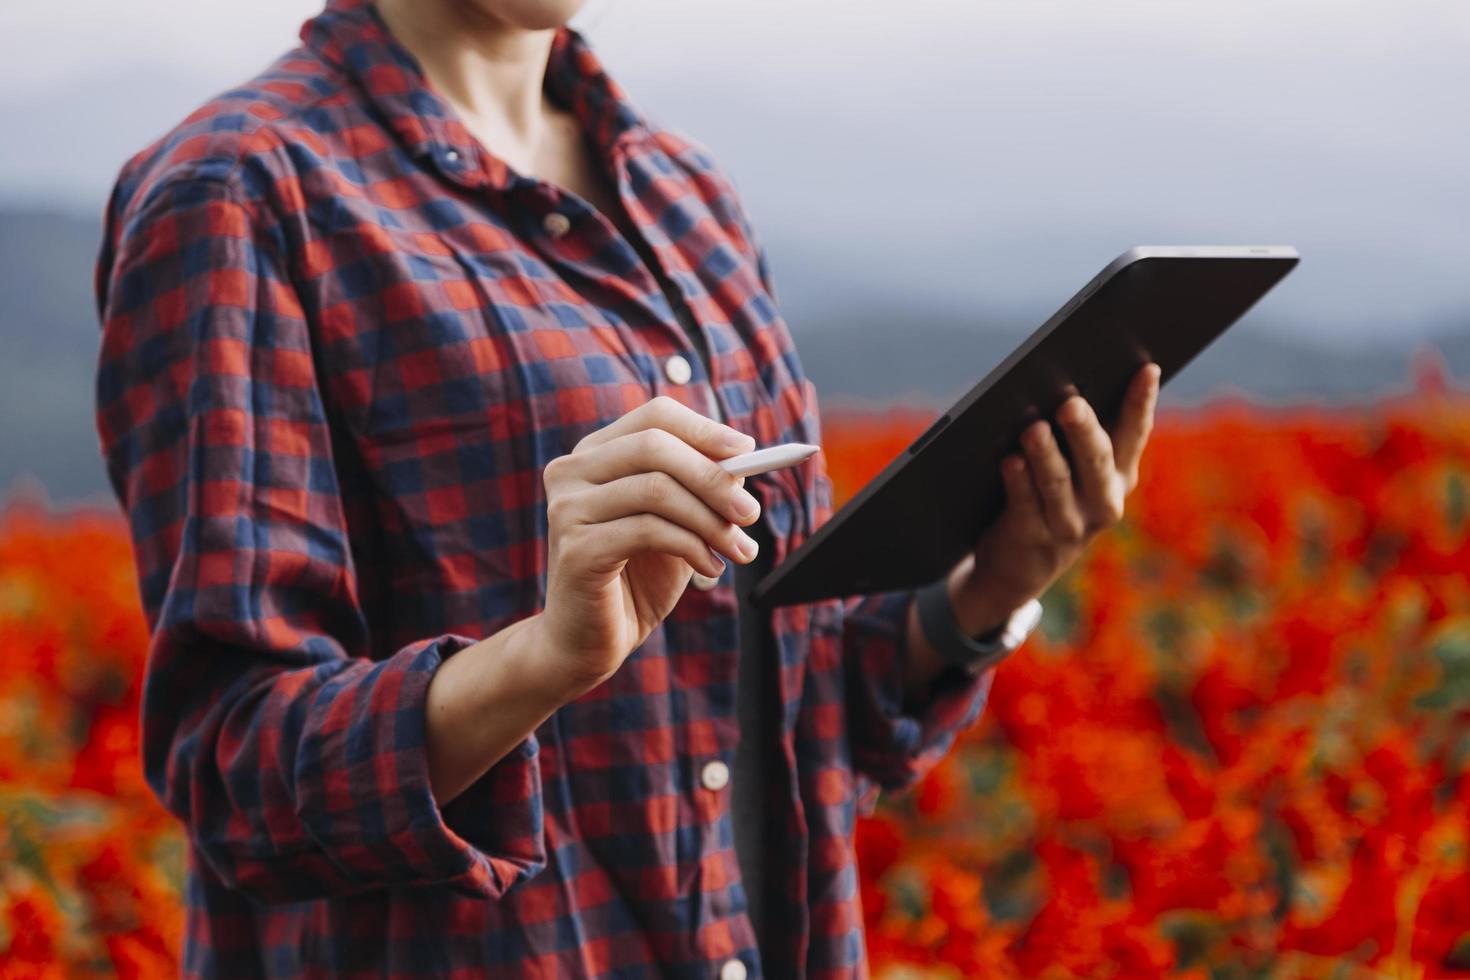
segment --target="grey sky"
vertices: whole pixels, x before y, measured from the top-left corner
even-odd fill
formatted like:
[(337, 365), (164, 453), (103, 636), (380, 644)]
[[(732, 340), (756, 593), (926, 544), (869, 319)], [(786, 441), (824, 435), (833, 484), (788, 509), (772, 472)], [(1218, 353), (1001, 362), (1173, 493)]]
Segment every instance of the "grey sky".
[[(615, 74), (651, 114), (707, 142), (734, 176), (773, 254), (778, 285), (799, 311), (869, 307), (1029, 316), (1038, 322), (1119, 250), (1136, 243), (1290, 243), (1302, 248), (1305, 262), (1250, 325), (1357, 343), (1470, 325), (1470, 133), (1463, 121), (1470, 82), (1470, 4), (1452, 0), (1365, 2), (1210, 0), (1133, 2), (1007, 0), (809, 1), (592, 0), (580, 21)], [(120, 162), (209, 95), (248, 76), (291, 43), (314, 1), (77, 0), (61, 7), (12, 2), (0, 13), (0, 200), (51, 203), (94, 214)]]

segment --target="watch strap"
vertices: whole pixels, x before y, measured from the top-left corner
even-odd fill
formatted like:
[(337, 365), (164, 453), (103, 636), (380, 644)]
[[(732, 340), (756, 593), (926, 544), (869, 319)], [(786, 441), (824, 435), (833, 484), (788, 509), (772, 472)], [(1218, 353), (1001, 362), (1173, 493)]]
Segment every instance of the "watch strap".
[(943, 661), (972, 673), (978, 673), (997, 663), (1020, 645), (1034, 628), (1040, 616), (1040, 603), (1034, 598), (1016, 611), (1006, 622), (978, 637), (972, 637), (962, 632), (955, 618), (948, 590), (948, 577), (918, 589), (915, 595), (921, 628), (929, 642)]

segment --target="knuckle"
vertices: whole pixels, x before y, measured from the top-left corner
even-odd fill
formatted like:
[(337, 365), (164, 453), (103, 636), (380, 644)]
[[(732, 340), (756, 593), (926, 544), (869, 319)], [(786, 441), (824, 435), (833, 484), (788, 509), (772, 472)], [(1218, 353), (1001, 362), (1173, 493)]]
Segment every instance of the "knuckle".
[(639, 479), (637, 490), (638, 497), (650, 508), (658, 508), (667, 503), (672, 496), (669, 478), (663, 472), (656, 471), (643, 474)]
[(649, 439), (656, 453), (668, 453), (674, 450), (681, 441), (678, 437), (668, 430), (662, 428), (648, 429)]
[(658, 416), (661, 421), (672, 423), (682, 419), (686, 415), (692, 414), (692, 410), (677, 400), (667, 395), (655, 396), (659, 404), (657, 411)]
[(572, 505), (569, 495), (560, 494), (548, 498), (547, 509), (548, 522), (553, 525), (560, 526), (568, 522)]
[(1040, 482), (1042, 493), (1049, 497), (1055, 497), (1063, 495), (1070, 487), (1071, 483), (1069, 476), (1065, 474), (1053, 471), (1048, 473)]
[(646, 461), (650, 461), (658, 458), (665, 445), (664, 438), (667, 434), (664, 430), (656, 428), (650, 428), (639, 431), (636, 435), (636, 449), (640, 457)]
[(585, 525), (573, 524), (560, 530), (559, 552), (560, 556), (585, 556), (591, 553), (596, 543), (596, 535), (592, 528)]
[(1059, 530), (1054, 527), (1049, 523), (1043, 522), (1038, 528), (1032, 539), (1031, 547), (1049, 564), (1056, 564), (1066, 545)]
[(1062, 520), (1060, 529), (1064, 540), (1071, 544), (1081, 541), (1086, 535), (1088, 530), (1085, 521), (1077, 516), (1073, 515)]

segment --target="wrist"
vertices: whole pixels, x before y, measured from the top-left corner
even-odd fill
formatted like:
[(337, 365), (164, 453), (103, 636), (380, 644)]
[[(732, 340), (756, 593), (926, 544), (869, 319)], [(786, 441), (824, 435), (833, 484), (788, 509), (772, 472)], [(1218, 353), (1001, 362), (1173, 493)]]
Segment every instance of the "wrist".
[(1011, 596), (991, 582), (983, 580), (975, 573), (973, 554), (953, 568), (948, 578), (948, 593), (954, 618), (961, 632), (968, 637), (989, 637), (1003, 628), (1012, 614), (1029, 600), (1027, 596)]
[(962, 668), (973, 676), (995, 665), (1021, 645), (1040, 620), (1042, 608), (1037, 599), (1028, 600), (1009, 612), (993, 626), (974, 627), (975, 622), (990, 623), (989, 614), (977, 611), (985, 606), (981, 600), (965, 608), (971, 625), (961, 625), (951, 592), (952, 578), (935, 581), (915, 592), (915, 605), (921, 628), (938, 659), (949, 665)]
[(431, 790), (441, 807), (451, 801), (537, 729), (559, 707), (578, 693), (546, 669), (545, 649), (540, 645), (539, 630), (529, 617), (516, 622), (443, 660), (427, 684), (425, 711), (425, 747)]
[(552, 710), (574, 700), (605, 681), (612, 674), (591, 672), (579, 667), (575, 657), (567, 655), (548, 627), (544, 611), (526, 618), (524, 631), (515, 647), (514, 668), (525, 681), (525, 687), (550, 701)]

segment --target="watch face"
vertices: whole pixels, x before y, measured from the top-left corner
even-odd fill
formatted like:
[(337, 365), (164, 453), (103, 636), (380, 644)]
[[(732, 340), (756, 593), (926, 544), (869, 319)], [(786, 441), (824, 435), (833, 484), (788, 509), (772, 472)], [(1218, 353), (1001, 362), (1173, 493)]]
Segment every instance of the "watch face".
[(1039, 623), (1041, 616), (1041, 606), (1038, 600), (1032, 599), (1014, 612), (1001, 631), (1001, 635), (994, 645), (997, 649), (1009, 652), (1019, 647), (1029, 636)]
[(1039, 600), (1032, 599), (1019, 610), (1016, 618), (1020, 621), (1017, 625), (1014, 646), (1019, 646), (1034, 630), (1038, 626), (1042, 616), (1043, 608)]

